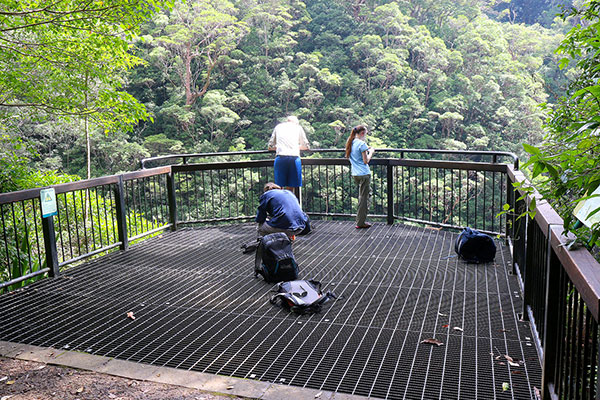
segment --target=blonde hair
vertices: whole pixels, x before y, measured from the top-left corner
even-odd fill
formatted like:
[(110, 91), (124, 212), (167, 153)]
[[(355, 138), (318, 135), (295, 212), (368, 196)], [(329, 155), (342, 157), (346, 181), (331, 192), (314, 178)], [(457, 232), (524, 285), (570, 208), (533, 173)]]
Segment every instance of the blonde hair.
[(358, 125), (352, 129), (351, 133), (348, 138), (345, 147), (345, 158), (349, 158), (352, 148), (352, 144), (357, 135), (367, 130), (365, 126), (363, 125)]

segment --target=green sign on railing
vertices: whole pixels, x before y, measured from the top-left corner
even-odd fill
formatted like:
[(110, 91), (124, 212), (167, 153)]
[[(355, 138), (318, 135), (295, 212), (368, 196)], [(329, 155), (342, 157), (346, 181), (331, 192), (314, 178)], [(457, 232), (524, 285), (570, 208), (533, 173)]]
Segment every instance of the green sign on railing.
[(48, 189), (44, 189), (40, 191), (40, 199), (41, 203), (42, 217), (45, 218), (55, 215), (57, 215), (57, 208), (55, 190), (52, 188)]

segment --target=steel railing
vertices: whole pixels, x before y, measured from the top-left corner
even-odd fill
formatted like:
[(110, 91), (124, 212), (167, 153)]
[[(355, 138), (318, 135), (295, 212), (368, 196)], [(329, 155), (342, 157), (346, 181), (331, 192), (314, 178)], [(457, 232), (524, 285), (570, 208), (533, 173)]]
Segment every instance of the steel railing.
[[(508, 237), (513, 242), (513, 270), (518, 275), (522, 289), (524, 307), (523, 318), (529, 320), (534, 331), (538, 352), (543, 363), (542, 392), (543, 399), (597, 399), (600, 395), (598, 388), (598, 355), (600, 349), (598, 345), (598, 320), (600, 308), (600, 265), (585, 248), (568, 249), (568, 245), (575, 237), (563, 235), (563, 221), (547, 202), (541, 200), (537, 193), (530, 195), (514, 188), (509, 195), (510, 205), (515, 211), (509, 219)], [(508, 167), (509, 184), (527, 182), (522, 173)], [(534, 196), (536, 196), (535, 218), (517, 218), (527, 209)]]
[[(125, 249), (130, 242), (169, 228), (175, 230), (178, 224), (211, 223), (225, 221), (249, 220), (253, 218), (264, 183), (273, 180), (273, 160), (247, 160), (255, 155), (273, 157), (273, 152), (255, 151), (165, 156), (143, 160), (143, 165), (154, 162), (182, 160), (184, 164), (168, 166), (54, 186), (57, 196), (58, 216), (42, 219), (39, 197), (41, 188), (0, 195), (2, 246), (1, 250), (0, 288), (16, 287), (46, 274), (55, 275), (65, 266), (117, 248)], [(383, 219), (390, 223), (398, 220), (450, 227), (472, 226), (496, 234), (503, 234), (503, 221), (495, 217), (506, 197), (505, 164), (497, 164), (498, 158), (507, 158), (517, 167), (519, 162), (514, 154), (499, 152), (463, 152), (439, 150), (379, 149), (377, 158), (371, 161), (373, 172), (371, 217)], [(304, 186), (302, 200), (303, 207), (312, 217), (333, 218), (352, 218), (358, 191), (350, 176), (348, 161), (343, 158), (343, 148), (307, 151), (311, 156), (303, 159)], [(191, 164), (184, 163), (192, 159), (207, 159), (221, 161)], [(336, 153), (339, 158), (321, 158)], [(421, 159), (404, 158), (409, 154)]]
[[(513, 184), (526, 180), (518, 169), (518, 160), (511, 153), (434, 151), (379, 149), (371, 163), (373, 173), (370, 218), (379, 218), (390, 224), (399, 221), (454, 228), (468, 226), (506, 237), (512, 245), (514, 273), (519, 277), (524, 301), (523, 317), (531, 322), (543, 367), (543, 398), (575, 398), (590, 399), (598, 397), (598, 315), (600, 308), (600, 266), (586, 249), (568, 250), (566, 246), (569, 238), (562, 235), (562, 221), (548, 204), (538, 200), (535, 219), (517, 218), (527, 210), (531, 199), (514, 188)], [(0, 289), (13, 289), (45, 275), (55, 276), (68, 265), (116, 249), (127, 249), (129, 243), (180, 225), (253, 220), (264, 183), (273, 180), (273, 153), (260, 151), (210, 154), (180, 155), (146, 159), (143, 165), (181, 159), (182, 164), (143, 170), (125, 174), (53, 186), (57, 194), (58, 216), (41, 218), (39, 189), (0, 194), (0, 247)], [(301, 197), (303, 209), (314, 218), (352, 218), (356, 205), (357, 189), (350, 176), (348, 161), (342, 158), (339, 149), (312, 152), (302, 159), (304, 182)], [(498, 163), (499, 157), (509, 157), (512, 163)], [(336, 154), (339, 158), (323, 158), (323, 154)], [(199, 164), (189, 164), (188, 160), (204, 160)], [(513, 212), (503, 212), (505, 202)], [(249, 160), (255, 156), (269, 159)]]
[[(504, 234), (504, 216), (496, 218), (506, 200), (506, 164), (497, 163), (499, 157), (507, 157), (518, 167), (518, 159), (511, 153), (445, 151), (441, 150), (377, 149), (377, 157), (371, 161), (373, 173), (371, 217), (385, 219), (390, 223), (397, 220), (425, 223), (437, 226), (452, 227), (475, 226), (484, 231), (495, 234)], [(144, 160), (142, 164), (161, 161), (185, 161), (172, 167), (176, 177), (178, 198), (177, 202), (177, 222), (185, 224), (250, 219), (254, 216), (256, 206), (264, 183), (273, 180), (273, 159), (219, 162), (204, 162), (200, 164), (186, 164), (186, 160), (196, 157), (206, 159), (228, 155), (237, 157), (267, 154), (273, 156), (273, 152), (258, 151), (248, 154), (241, 152), (165, 156)], [(320, 158), (325, 154), (338, 153), (341, 157), (343, 149), (328, 149), (309, 152), (310, 156), (302, 159), (304, 181), (301, 198), (303, 207), (309, 215), (317, 217), (348, 218), (353, 216), (357, 193), (349, 171), (349, 162), (343, 158)], [(405, 154), (414, 154), (424, 158), (438, 157), (455, 159), (459, 157), (480, 159), (487, 158), (488, 162), (459, 161), (444, 159), (405, 159)], [(397, 157), (387, 159), (384, 155)]]
[[(511, 159), (515, 170), (519, 170), (519, 162), (518, 158), (515, 154), (510, 152), (488, 151), (467, 151), (453, 150), (431, 149), (403, 149), (383, 148), (377, 150), (378, 158), (380, 154), (393, 154), (399, 158), (405, 158), (406, 154), (416, 155), (430, 159), (434, 157), (439, 156), (451, 158), (456, 157), (463, 159), (466, 157), (473, 157), (486, 160), (493, 163), (498, 163), (500, 158), (507, 158)], [(177, 161), (181, 164), (188, 164), (190, 160), (202, 161), (202, 162), (213, 159), (225, 158), (228, 160), (237, 158), (247, 160), (253, 157), (262, 159), (274, 157), (275, 152), (268, 150), (225, 152), (203, 153), (175, 154), (170, 155), (151, 157), (142, 159), (140, 165), (142, 169), (148, 168), (148, 164), (165, 164), (169, 165), (178, 164)], [(341, 157), (346, 150), (339, 148), (337, 149), (320, 149), (302, 150), (303, 156), (311, 156), (325, 154), (339, 154)]]
[(126, 249), (129, 243), (166, 228), (170, 227), (167, 192), (171, 171), (169, 166), (124, 174), (62, 184), (53, 186), (56, 194), (57, 216), (42, 218), (39, 195), (42, 188), (0, 194), (0, 234), (2, 238), (0, 252), (0, 289), (9, 288), (13, 289), (47, 274), (54, 277), (65, 266), (117, 248)]

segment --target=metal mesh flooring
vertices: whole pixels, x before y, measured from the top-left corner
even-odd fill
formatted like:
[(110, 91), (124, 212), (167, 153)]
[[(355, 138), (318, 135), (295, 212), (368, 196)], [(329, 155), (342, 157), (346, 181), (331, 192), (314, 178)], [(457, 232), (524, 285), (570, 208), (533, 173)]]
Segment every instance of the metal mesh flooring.
[[(267, 302), (272, 285), (252, 277), (254, 254), (242, 255), (239, 246), (255, 237), (254, 224), (178, 230), (143, 242), (124, 252), (114, 253), (68, 270), (61, 278), (43, 280), (23, 290), (0, 296), (0, 340), (75, 350), (137, 362), (358, 395), (392, 399), (535, 399), (534, 387), (540, 387), (541, 369), (528, 324), (517, 319), (522, 306), (516, 278), (508, 273), (509, 253), (499, 241), (496, 262), (484, 265), (465, 264), (454, 255), (456, 233), (398, 225), (375, 224), (370, 230), (356, 230), (351, 222), (313, 221), (313, 234), (298, 238), (293, 246), (300, 269), (300, 278), (317, 279), (340, 297), (316, 315), (295, 316)], [(420, 343), (429, 337), (445, 343), (441, 346)], [(504, 354), (521, 361), (520, 366), (509, 366)], [(128, 311), (134, 311), (135, 321), (125, 317)], [(503, 392), (503, 383), (509, 383), (510, 389)]]

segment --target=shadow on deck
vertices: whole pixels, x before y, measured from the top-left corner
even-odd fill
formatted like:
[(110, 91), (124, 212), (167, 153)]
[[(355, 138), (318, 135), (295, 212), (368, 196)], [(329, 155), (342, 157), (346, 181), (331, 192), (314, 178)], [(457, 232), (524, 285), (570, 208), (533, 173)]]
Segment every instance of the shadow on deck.
[[(529, 324), (519, 320), (522, 303), (516, 277), (510, 274), (510, 253), (500, 241), (495, 262), (482, 265), (465, 264), (453, 253), (456, 233), (398, 225), (375, 224), (370, 230), (356, 230), (350, 222), (313, 221), (313, 234), (296, 239), (294, 250), (302, 278), (318, 280), (340, 297), (326, 306), (320, 314), (298, 317), (268, 303), (271, 285), (252, 277), (254, 254), (243, 255), (239, 246), (255, 237), (254, 224), (184, 229), (148, 240), (125, 251), (114, 253), (68, 270), (60, 278), (44, 280), (19, 291), (0, 296), (0, 340), (73, 350), (142, 363), (328, 391), (391, 399), (535, 399), (535, 387), (540, 387), (541, 371)], [(420, 342), (429, 337), (444, 343), (440, 346)], [(125, 317), (131, 310), (136, 320)]]

